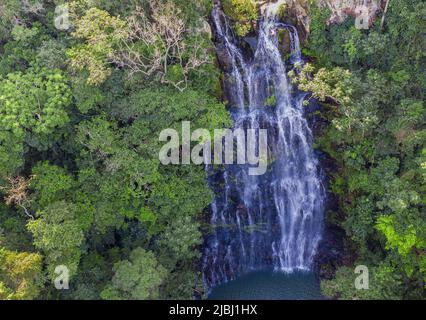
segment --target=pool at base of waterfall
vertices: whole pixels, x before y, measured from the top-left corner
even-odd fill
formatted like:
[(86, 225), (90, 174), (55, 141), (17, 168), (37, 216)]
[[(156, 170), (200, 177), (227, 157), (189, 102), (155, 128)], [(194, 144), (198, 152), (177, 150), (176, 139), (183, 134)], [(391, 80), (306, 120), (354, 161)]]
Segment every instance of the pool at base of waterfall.
[(319, 300), (324, 299), (321, 294), (319, 281), (313, 273), (303, 272), (296, 272), (291, 274), (269, 271), (260, 271), (247, 274), (227, 283), (218, 286), (212, 289), (211, 293), (208, 298), (210, 300)]

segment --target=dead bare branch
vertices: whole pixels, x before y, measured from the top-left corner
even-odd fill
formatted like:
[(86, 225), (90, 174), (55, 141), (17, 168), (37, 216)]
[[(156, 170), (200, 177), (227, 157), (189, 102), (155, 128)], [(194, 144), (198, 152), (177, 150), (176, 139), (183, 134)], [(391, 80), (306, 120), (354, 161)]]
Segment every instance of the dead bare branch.
[[(156, 75), (159, 76), (161, 83), (170, 84), (180, 91), (184, 91), (187, 87), (189, 73), (203, 65), (210, 62), (210, 58), (205, 48), (203, 47), (201, 38), (188, 44), (185, 38), (188, 31), (186, 27), (185, 22), (181, 17), (181, 11), (171, 2), (151, 1), (151, 13), (149, 16), (142, 7), (137, 7), (134, 12), (127, 20), (129, 31), (129, 37), (120, 43), (119, 48), (111, 58), (111, 62), (121, 67), (128, 68), (130, 76), (136, 73), (140, 73), (147, 77)], [(179, 80), (172, 80), (169, 76), (168, 78), (170, 65), (177, 65), (181, 74)]]
[(31, 177), (28, 179), (23, 178), (25, 177), (18, 176), (16, 177), (11, 177), (7, 178), (9, 185), (5, 187), (0, 187), (0, 190), (4, 190), (6, 192), (5, 201), (6, 205), (15, 205), (21, 207), (24, 211), (26, 215), (32, 219), (35, 217), (28, 211), (27, 207), (30, 203), (28, 195), (28, 188)]

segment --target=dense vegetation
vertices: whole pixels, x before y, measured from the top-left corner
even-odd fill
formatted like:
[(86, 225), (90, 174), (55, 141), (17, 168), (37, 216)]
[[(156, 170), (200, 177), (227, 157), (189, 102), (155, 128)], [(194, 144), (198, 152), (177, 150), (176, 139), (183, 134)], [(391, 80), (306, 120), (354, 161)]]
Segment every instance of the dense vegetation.
[[(426, 2), (417, 0), (391, 1), (383, 29), (379, 20), (368, 30), (357, 30), (353, 19), (348, 19), (343, 25), (326, 25), (330, 12), (311, 6), (312, 32), (304, 51), (314, 60), (297, 79), (301, 88), (312, 92), (312, 97), (323, 102), (322, 116), (330, 123), (318, 139), (318, 147), (334, 159), (334, 167), (330, 170), (331, 190), (337, 197), (338, 209), (327, 213), (329, 224), (339, 225), (345, 230), (348, 240), (346, 244), (347, 257), (333, 280), (323, 281), (322, 290), (326, 295), (348, 299), (404, 299), (425, 297), (426, 279), (426, 180), (426, 132), (425, 127), (426, 71)], [(356, 276), (354, 270), (357, 265), (366, 265), (370, 271), (370, 290), (356, 290), (353, 284)]]
[[(0, 195), (3, 200), (0, 204), (0, 299), (68, 298), (73, 299), (123, 299), (192, 298), (203, 293), (198, 264), (200, 254), (202, 214), (211, 201), (212, 195), (202, 166), (161, 166), (158, 157), (160, 131), (167, 128), (180, 129), (181, 121), (192, 121), (192, 125), (201, 128), (220, 128), (230, 123), (228, 113), (220, 100), (220, 72), (216, 69), (210, 34), (206, 25), (211, 5), (210, 1), (139, 1), (79, 0), (69, 2), (69, 19), (59, 19), (65, 10), (54, 11), (60, 1), (31, 1), (9, 0), (0, 2)], [(53, 281), (58, 275), (54, 270), (61, 265), (67, 266), (70, 273), (70, 290), (56, 290)]]
[[(191, 121), (194, 127), (212, 129), (230, 126), (230, 118), (221, 99), (220, 78), (207, 21), (211, 6), (211, 0), (184, 1), (176, 0), (69, 0), (69, 19), (58, 19), (65, 11), (55, 11), (61, 0), (2, 0), (0, 7), (0, 299), (190, 299), (203, 296), (199, 263), (204, 211), (213, 198), (202, 166), (161, 166), (158, 157), (160, 131), (168, 127), (181, 131), (181, 121)], [(336, 273), (322, 283), (323, 294), (333, 297), (347, 299), (407, 299), (425, 297), (426, 279), (426, 135), (425, 126), (426, 78), (426, 2), (421, 0), (398, 0), (391, 3), (382, 29), (378, 20), (369, 30), (357, 30), (351, 18), (341, 25), (327, 25), (329, 12), (311, 5), (312, 30), (304, 49), (311, 62), (299, 74), (292, 74), (293, 80), (323, 106), (320, 115), (328, 125), (317, 138), (317, 146), (333, 159), (333, 168), (329, 168), (330, 190), (338, 200), (336, 208), (327, 212), (327, 224), (340, 226), (346, 233), (345, 256)], [(242, 36), (254, 30), (259, 11), (249, 0), (223, 0), (224, 9), (234, 21), (237, 33)], [(356, 290), (353, 285), (356, 265), (366, 265), (370, 271), (370, 290)], [(55, 290), (55, 268), (62, 265), (70, 270), (70, 290)]]

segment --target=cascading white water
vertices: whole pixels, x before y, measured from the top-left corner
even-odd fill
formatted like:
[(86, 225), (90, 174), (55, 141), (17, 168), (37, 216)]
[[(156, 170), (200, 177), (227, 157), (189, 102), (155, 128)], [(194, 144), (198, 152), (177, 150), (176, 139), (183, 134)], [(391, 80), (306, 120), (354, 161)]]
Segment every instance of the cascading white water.
[[(297, 30), (292, 26), (276, 22), (276, 13), (278, 6), (272, 3), (264, 12), (264, 16), (260, 22), (256, 48), (252, 57), (244, 53), (240, 47), (221, 9), (216, 7), (212, 15), (218, 46), (225, 50), (231, 68), (226, 73), (226, 91), (234, 121), (234, 128), (268, 129), (269, 165), (268, 172), (262, 176), (250, 176), (246, 165), (229, 165), (219, 172), (215, 172), (211, 167), (211, 185), (216, 194), (213, 204), (210, 222), (214, 230), (207, 238), (203, 258), (203, 279), (206, 287), (210, 288), (249, 271), (272, 268), (278, 271), (291, 272), (295, 270), (309, 270), (321, 236), (323, 215), (323, 207), (325, 195), (319, 173), (318, 163), (312, 148), (312, 133), (304, 116), (303, 94), (293, 88), (286, 77), (287, 69), (278, 47), (277, 28), (285, 28), (289, 30), (292, 50), (291, 64), (302, 63)], [(275, 107), (265, 106), (265, 101), (270, 101), (273, 96)]]

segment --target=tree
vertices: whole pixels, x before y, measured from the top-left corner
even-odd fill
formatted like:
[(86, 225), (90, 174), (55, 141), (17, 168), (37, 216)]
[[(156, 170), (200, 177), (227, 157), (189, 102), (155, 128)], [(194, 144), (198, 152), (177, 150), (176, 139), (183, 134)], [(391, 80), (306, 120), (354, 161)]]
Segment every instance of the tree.
[(9, 0), (0, 2), (0, 39), (5, 40), (10, 33), (12, 27), (16, 25), (23, 25), (30, 20), (29, 17), (31, 15), (39, 15), (43, 13), (45, 9), (44, 10), (43, 2), (39, 0)]
[(193, 222), (190, 217), (177, 217), (177, 218), (169, 222), (161, 236), (159, 244), (165, 247), (170, 254), (165, 255), (176, 260), (190, 260), (201, 255), (199, 253), (196, 249), (197, 246), (202, 244), (202, 235), (199, 229), (199, 225)]
[(259, 16), (259, 12), (255, 1), (249, 0), (223, 0), (223, 7), (224, 11), (228, 17), (232, 19), (235, 24), (235, 29), (238, 35), (242, 37), (246, 35), (253, 30), (254, 23), (258, 20)]
[(42, 258), (40, 254), (36, 253), (20, 252), (10, 251), (0, 247), (0, 300), (26, 300), (35, 299), (38, 297), (43, 284), (42, 263)]
[(31, 218), (34, 219), (33, 215), (29, 211), (27, 207), (29, 206), (30, 202), (28, 195), (28, 188), (29, 180), (19, 176), (14, 178), (8, 178), (9, 186), (7, 187), (1, 187), (0, 185), (0, 190), (6, 190), (5, 204), (10, 205), (15, 205), (23, 209), (26, 215)]
[(12, 132), (0, 129), (0, 179), (11, 176), (15, 175), (23, 165), (24, 161), (23, 157), (24, 153), (24, 136), (15, 136)]
[(118, 44), (120, 48), (114, 55), (113, 62), (122, 67), (129, 68), (130, 75), (140, 73), (147, 77), (159, 76), (161, 83), (170, 84), (180, 91), (184, 91), (188, 86), (188, 78), (191, 72), (206, 64), (210, 63), (212, 59), (206, 48), (205, 42), (202, 35), (193, 35), (189, 38), (189, 31), (184, 20), (180, 9), (172, 2), (168, 1), (164, 2), (156, 0), (150, 2), (150, 15), (141, 7), (137, 7), (127, 21), (129, 32), (129, 37)]
[[(335, 279), (331, 280), (322, 281), (321, 288), (323, 294), (329, 297), (345, 300), (400, 300), (402, 297), (403, 281), (394, 268), (385, 264), (381, 264), (379, 267), (369, 268), (368, 274), (369, 278), (368, 289), (357, 289), (355, 286), (355, 280), (359, 275), (354, 272), (355, 267), (342, 267), (337, 271)], [(362, 266), (362, 263), (357, 264)]]
[(35, 209), (42, 209), (55, 202), (63, 200), (70, 196), (71, 191), (75, 184), (73, 179), (66, 171), (66, 170), (58, 166), (51, 165), (47, 162), (40, 162), (33, 169), (30, 186), (32, 193), (31, 197), (35, 205)]
[(352, 75), (349, 71), (339, 67), (333, 68), (332, 70), (328, 70), (325, 68), (318, 69), (312, 77), (311, 75), (315, 70), (314, 66), (308, 63), (303, 66), (303, 68), (297, 73), (293, 70), (289, 72), (290, 77), (293, 83), (298, 85), (299, 89), (311, 93), (312, 97), (324, 102), (328, 99), (339, 105), (344, 105), (349, 104), (352, 93)]
[(124, 260), (119, 262), (114, 265), (114, 276), (112, 280), (112, 284), (106, 287), (101, 294), (101, 298), (108, 300), (120, 300), (124, 299), (135, 300), (158, 299), (159, 295), (159, 288), (168, 272), (157, 262), (154, 254), (141, 248), (137, 248), (131, 252), (129, 260)]
[(45, 209), (37, 212), (38, 219), (29, 221), (27, 226), (29, 231), (33, 234), (35, 247), (44, 252), (48, 267), (49, 277), (54, 280), (57, 276), (54, 272), (55, 268), (62, 265), (66, 266), (70, 272), (70, 276), (75, 276), (79, 263), (82, 252), (82, 246), (85, 239), (82, 225), (78, 218), (78, 211), (76, 205), (68, 203), (64, 201), (50, 203)]
[(42, 149), (51, 144), (53, 135), (57, 129), (65, 126), (69, 120), (68, 111), (71, 101), (71, 91), (68, 86), (64, 75), (58, 70), (41, 69), (33, 68), (24, 73), (18, 72), (9, 74), (5, 79), (0, 80), (0, 123), (3, 129), (9, 131), (17, 138), (25, 138), (26, 143), (37, 148)]
[(109, 62), (113, 54), (116, 47), (120, 42), (128, 37), (128, 31), (125, 22), (118, 17), (113, 17), (106, 11), (95, 8), (90, 8), (84, 15), (75, 22), (75, 30), (72, 35), (76, 38), (84, 41), (83, 43), (69, 49), (67, 53), (70, 59), (71, 68), (80, 71), (87, 68), (89, 75), (86, 82), (91, 85), (100, 85), (106, 80), (111, 73)]

